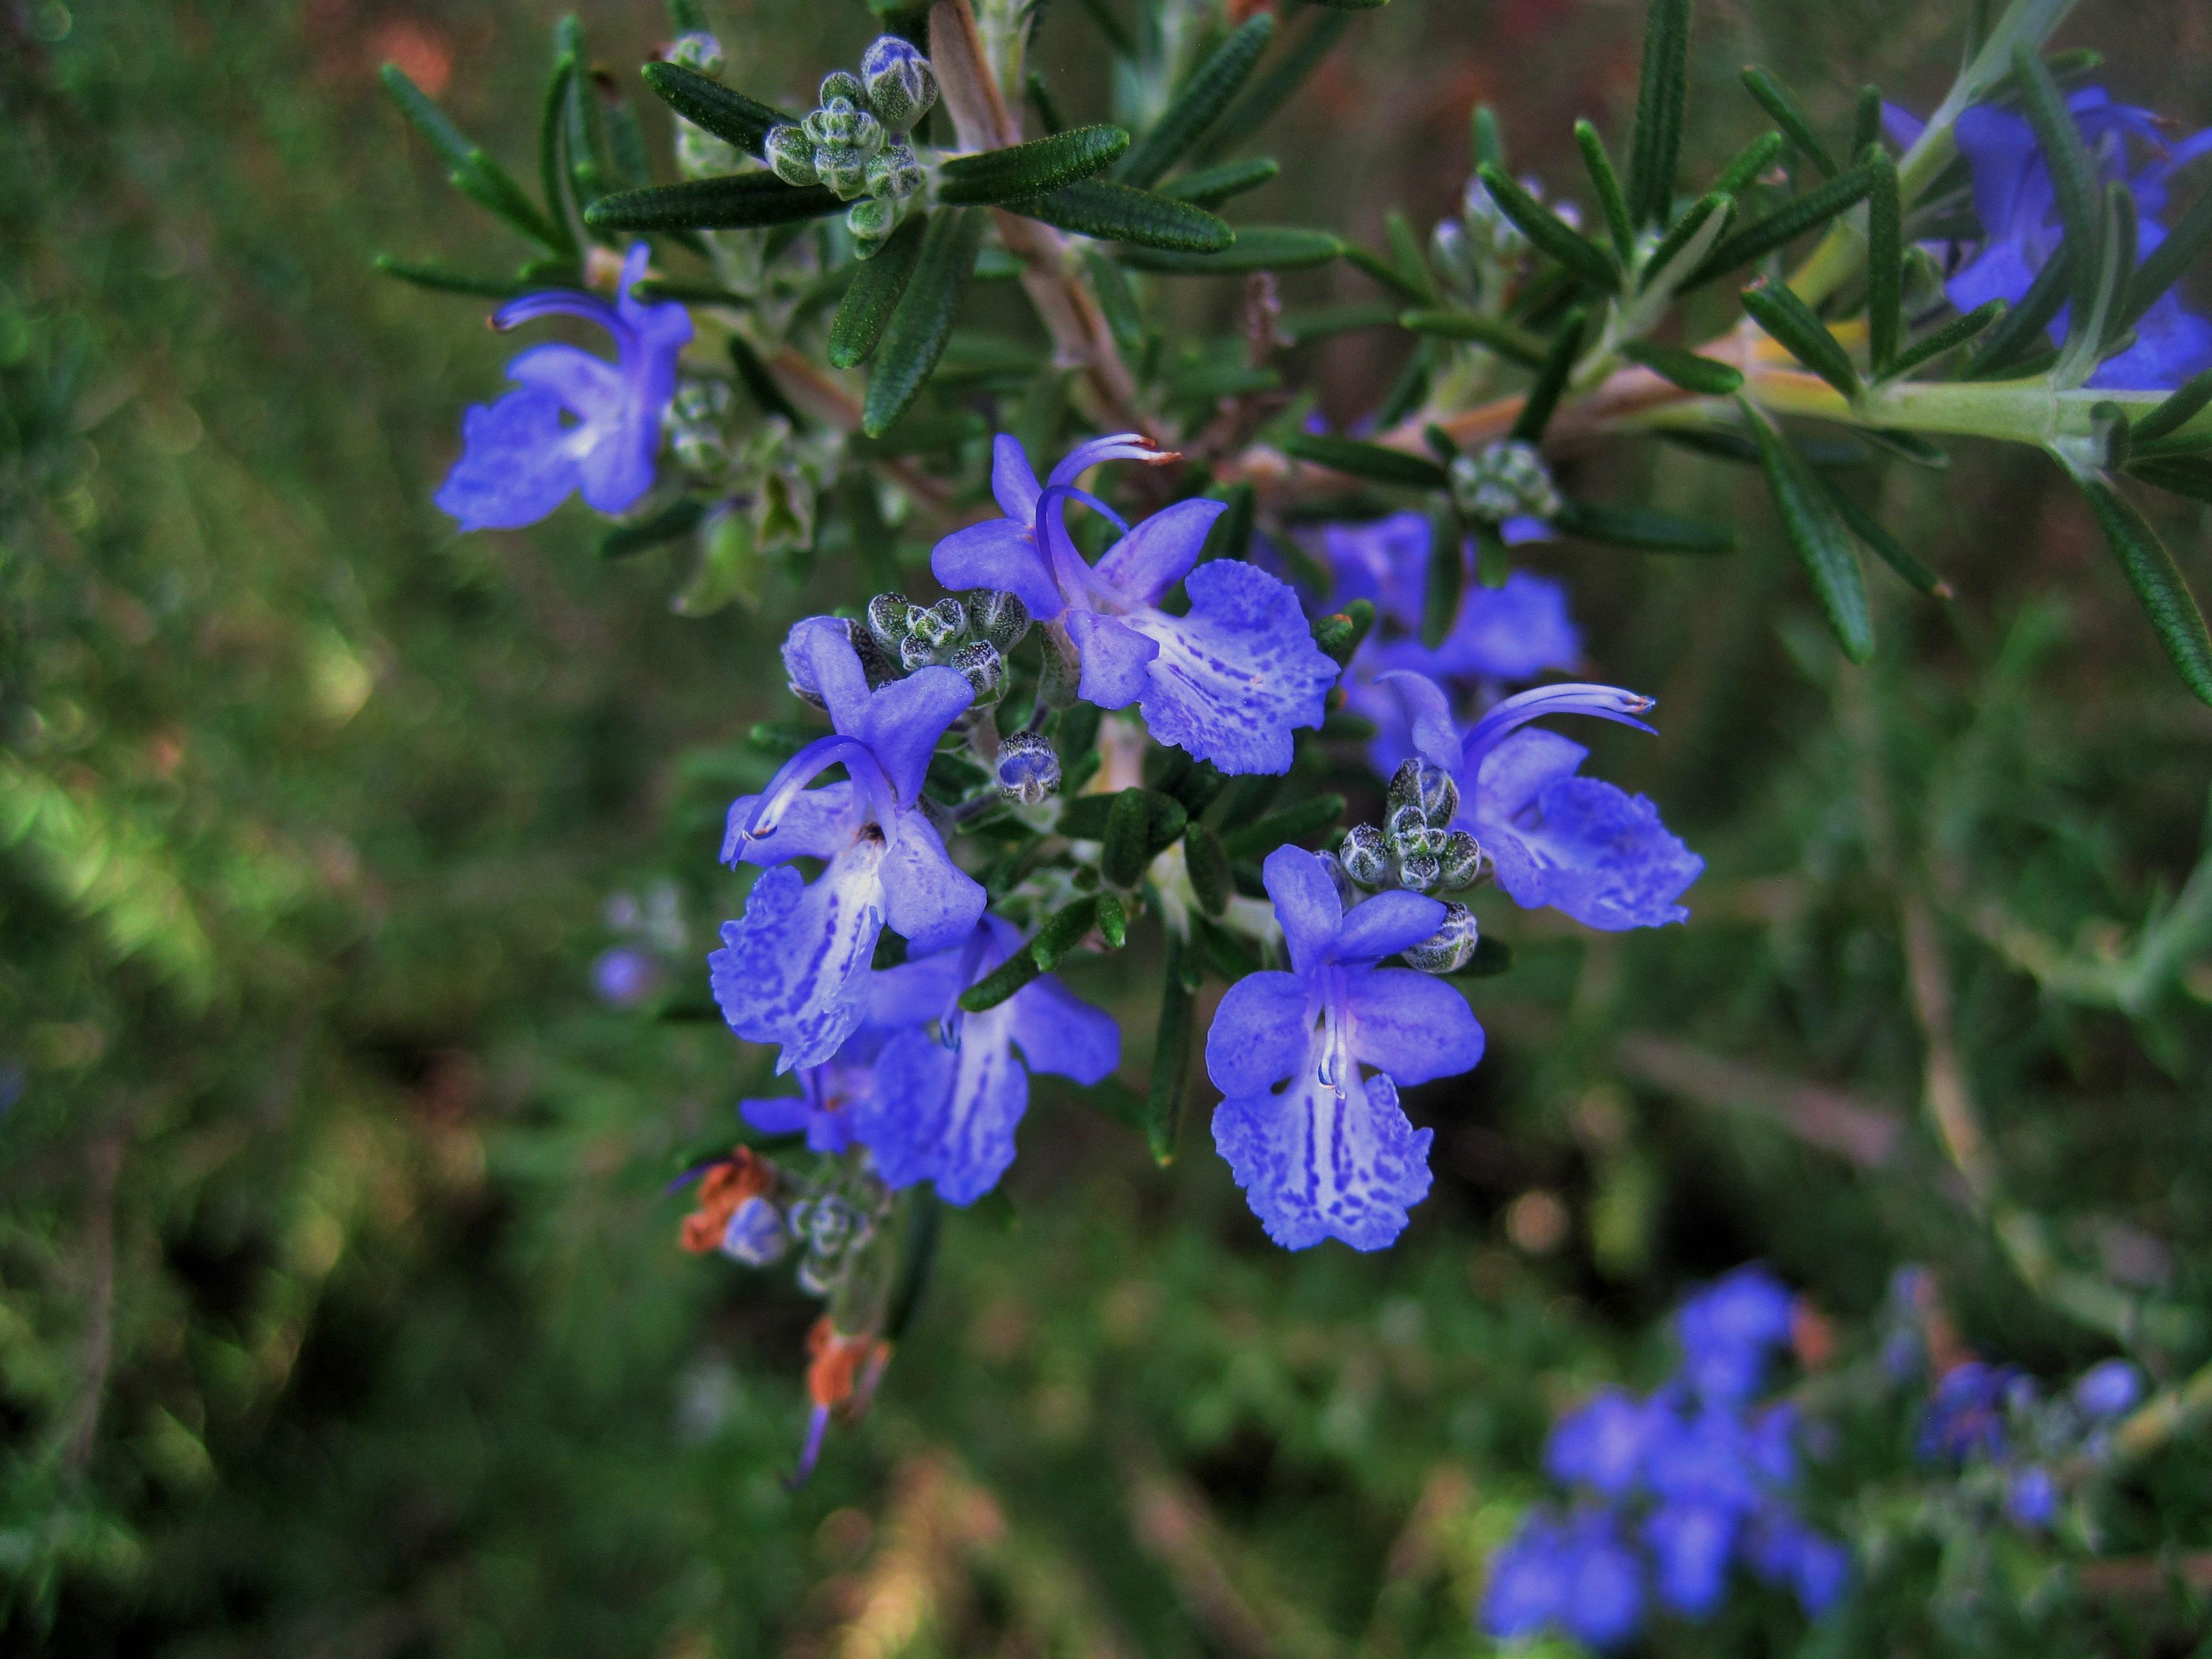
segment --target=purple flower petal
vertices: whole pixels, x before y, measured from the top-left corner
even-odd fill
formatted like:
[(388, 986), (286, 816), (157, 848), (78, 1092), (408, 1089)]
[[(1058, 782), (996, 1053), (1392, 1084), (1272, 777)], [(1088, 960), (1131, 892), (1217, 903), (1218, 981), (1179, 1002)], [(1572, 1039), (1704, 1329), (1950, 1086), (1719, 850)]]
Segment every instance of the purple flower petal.
[(1324, 963), (1343, 921), (1343, 908), (1335, 886), (1316, 856), (1303, 849), (1286, 844), (1270, 854), (1262, 866), (1262, 880), (1284, 932), (1293, 969), (1306, 974)]
[(1177, 503), (1139, 522), (1099, 560), (1094, 573), (1130, 604), (1151, 605), (1190, 572), (1213, 524), (1226, 508), (1226, 502), (1196, 498)]
[(1320, 1081), (1310, 1062), (1282, 1091), (1231, 1095), (1218, 1106), (1212, 1123), (1216, 1145), (1269, 1237), (1285, 1249), (1305, 1249), (1333, 1237), (1362, 1251), (1387, 1248), (1405, 1228), (1410, 1207), (1426, 1195), (1431, 1182), (1426, 1158), (1433, 1132), (1413, 1130), (1399, 1107), (1396, 1087), (1387, 1075), (1345, 1079), (1343, 1093)]
[(970, 707), (974, 695), (970, 683), (957, 671), (945, 666), (927, 666), (872, 693), (860, 714), (853, 732), (872, 750), (902, 805), (914, 805), (921, 799), (922, 782), (939, 741), (951, 724)]
[(1083, 660), (1078, 696), (1097, 708), (1111, 710), (1125, 708), (1145, 696), (1151, 687), (1150, 672), (1160, 647), (1117, 617), (1077, 611), (1066, 617), (1066, 629)]
[(893, 823), (884, 826), (890, 837), (880, 874), (885, 921), (918, 951), (926, 953), (954, 944), (970, 932), (984, 910), (988, 897), (982, 887), (954, 864), (938, 834), (924, 815), (918, 811), (898, 812)]
[(1263, 970), (1249, 975), (1231, 986), (1222, 998), (1206, 1037), (1206, 1062), (1210, 1079), (1226, 1095), (1255, 1095), (1295, 1074), (1307, 1060), (1316, 1014), (1310, 1011), (1307, 981), (1301, 975)]
[(1419, 944), (1432, 936), (1443, 925), (1447, 913), (1443, 901), (1401, 889), (1382, 890), (1346, 912), (1330, 953), (1331, 959), (1342, 963), (1372, 963)]
[(743, 918), (722, 927), (723, 948), (709, 955), (710, 985), (727, 1023), (744, 1040), (782, 1044), (778, 1072), (829, 1060), (859, 1024), (866, 1007), (866, 972), (883, 921), (880, 847), (866, 841), (836, 858), (811, 886), (788, 865), (769, 871), (753, 885)]
[(994, 520), (957, 530), (937, 543), (931, 556), (932, 571), (940, 584), (953, 591), (981, 588), (1002, 589), (1016, 593), (1037, 621), (1048, 621), (1062, 614), (1066, 603), (1024, 517)]
[(1409, 1085), (1472, 1070), (1482, 1057), (1486, 1038), (1464, 996), (1452, 984), (1411, 969), (1383, 969), (1351, 974), (1342, 1012), (1351, 1021), (1350, 1049), (1358, 1060), (1391, 1074), (1399, 1083)]
[(1011, 1034), (1030, 1070), (1066, 1077), (1085, 1086), (1095, 1085), (1116, 1071), (1121, 1062), (1121, 1032), (1114, 1017), (1079, 997), (1053, 975), (1044, 975), (1019, 992), (1010, 1001)]
[(459, 521), (462, 531), (517, 528), (533, 523), (552, 513), (577, 485), (576, 463), (566, 446), (572, 430), (564, 425), (560, 401), (543, 391), (526, 390), (507, 394), (491, 404), (471, 406), (463, 417), (463, 451), (434, 498), (437, 507)]

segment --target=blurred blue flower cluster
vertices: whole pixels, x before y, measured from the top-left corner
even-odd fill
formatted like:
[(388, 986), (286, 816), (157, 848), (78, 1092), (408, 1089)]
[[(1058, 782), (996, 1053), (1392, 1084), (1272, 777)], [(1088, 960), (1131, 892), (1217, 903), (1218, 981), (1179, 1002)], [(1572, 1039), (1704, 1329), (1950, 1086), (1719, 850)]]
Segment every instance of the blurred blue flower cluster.
[(1641, 1631), (1654, 1605), (1691, 1620), (1709, 1618), (1726, 1600), (1731, 1568), (1741, 1565), (1763, 1583), (1792, 1592), (1808, 1617), (1833, 1606), (1850, 1579), (1850, 1555), (1842, 1545), (1807, 1525), (1791, 1500), (1799, 1477), (1798, 1412), (1787, 1401), (1758, 1405), (1777, 1353), (1790, 1345), (1794, 1310), (1790, 1292), (1762, 1267), (1743, 1267), (1692, 1297), (1675, 1316), (1682, 1362), (1674, 1376), (1645, 1398), (1609, 1389), (1558, 1422), (1546, 1449), (1546, 1471), (1576, 1495), (1571, 1510), (1536, 1512), (1493, 1561), (1480, 1620), (1499, 1638), (1560, 1630), (1600, 1649), (1622, 1646)]

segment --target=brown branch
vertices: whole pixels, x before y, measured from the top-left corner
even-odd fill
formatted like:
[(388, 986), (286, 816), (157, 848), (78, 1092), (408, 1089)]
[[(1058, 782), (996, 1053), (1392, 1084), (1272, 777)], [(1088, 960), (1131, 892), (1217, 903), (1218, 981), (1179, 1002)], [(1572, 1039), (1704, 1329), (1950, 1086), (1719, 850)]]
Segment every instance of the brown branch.
[[(1006, 249), (1023, 262), (1022, 284), (1054, 342), (1057, 362), (1083, 374), (1097, 403), (1097, 416), (1104, 426), (1154, 436), (1152, 424), (1139, 409), (1135, 386), (1094, 295), (1069, 270), (1070, 245), (1058, 230), (1001, 209), (992, 209), (994, 220)], [(969, 0), (936, 0), (929, 13), (930, 58), (962, 151), (1000, 149), (1019, 141), (1020, 128), (990, 72)]]
[(1844, 1091), (1796, 1079), (1652, 1034), (1630, 1034), (1617, 1042), (1611, 1054), (1614, 1068), (1625, 1078), (1708, 1105), (1771, 1116), (1802, 1141), (1839, 1156), (1860, 1170), (1881, 1169), (1893, 1161), (1899, 1147), (1903, 1126), (1897, 1116)]

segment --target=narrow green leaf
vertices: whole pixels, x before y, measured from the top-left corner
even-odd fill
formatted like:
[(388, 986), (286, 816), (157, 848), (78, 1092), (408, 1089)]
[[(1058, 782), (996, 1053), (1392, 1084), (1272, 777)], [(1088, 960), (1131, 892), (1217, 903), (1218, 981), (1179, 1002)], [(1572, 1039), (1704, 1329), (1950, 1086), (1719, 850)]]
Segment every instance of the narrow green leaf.
[(847, 369), (865, 363), (875, 350), (919, 261), (927, 222), (917, 217), (900, 227), (872, 258), (857, 263), (855, 273), (831, 321), (827, 341), (827, 356), (832, 366)]
[(1992, 300), (1932, 331), (1918, 341), (1906, 346), (1892, 362), (1884, 380), (1899, 380), (1969, 343), (2004, 316), (2008, 307), (2003, 300)]
[(1115, 176), (1122, 182), (1140, 188), (1152, 185), (1203, 136), (1247, 81), (1275, 32), (1273, 13), (1262, 10), (1236, 28), (1190, 76), (1170, 106), (1121, 163)]
[(2151, 526), (2107, 478), (2097, 474), (2075, 474), (2075, 478), (2115, 558), (2185, 684), (2199, 701), (2212, 706), (2212, 641), (2203, 616), (2176, 565)]
[(1577, 307), (1563, 317), (1510, 434), (1514, 440), (1533, 445), (1540, 443), (1579, 356), (1585, 328), (1585, 313)]
[(1424, 590), (1420, 640), (1429, 650), (1436, 650), (1449, 637), (1462, 607), (1465, 579), (1463, 544), (1465, 538), (1459, 517), (1448, 500), (1439, 496), (1431, 501), (1428, 513), (1430, 544)]
[(1660, 287), (1678, 288), (1699, 266), (1703, 255), (1725, 232), (1736, 208), (1733, 198), (1717, 191), (1701, 198), (1682, 215), (1650, 252), (1639, 271), (1637, 283), (1639, 292)]
[(1838, 164), (1818, 137), (1809, 118), (1790, 90), (1765, 69), (1754, 65), (1743, 70), (1741, 78), (1747, 90), (1800, 151), (1826, 177), (1832, 178), (1838, 171)]
[(1340, 471), (1394, 486), (1425, 489), (1446, 488), (1449, 477), (1444, 468), (1427, 458), (1365, 442), (1302, 432), (1291, 433), (1282, 443), (1284, 452), (1296, 458)]
[(1564, 503), (1562, 511), (1548, 521), (1553, 530), (1574, 538), (1657, 553), (1715, 555), (1735, 551), (1737, 544), (1733, 530), (1644, 507), (1614, 506), (1576, 501)]
[(1855, 167), (1747, 224), (1725, 238), (1682, 287), (1693, 288), (1752, 261), (1826, 223), (1863, 199), (1873, 184), (1873, 168)]
[(597, 550), (600, 557), (611, 560), (623, 559), (690, 534), (706, 518), (709, 504), (689, 498), (673, 503), (639, 522), (612, 526), (601, 535)]
[(1209, 531), (1198, 557), (1200, 563), (1221, 558), (1242, 561), (1249, 558), (1256, 516), (1256, 492), (1250, 482), (1240, 482), (1230, 488), (1224, 509)]
[(1647, 11), (1627, 204), (1636, 224), (1663, 225), (1671, 208), (1686, 104), (1690, 8), (1688, 0), (1650, 0)]
[(1341, 666), (1347, 664), (1374, 626), (1376, 613), (1372, 601), (1362, 599), (1354, 600), (1341, 611), (1322, 617), (1313, 624), (1312, 634), (1316, 646)]
[(1277, 331), (1287, 343), (1295, 343), (1352, 331), (1397, 325), (1401, 314), (1393, 301), (1370, 301), (1310, 307), (1285, 313), (1277, 321)]
[(1546, 342), (1511, 325), (1470, 312), (1418, 308), (1399, 313), (1396, 319), (1400, 325), (1412, 331), (1432, 337), (1480, 343), (1510, 361), (1534, 368), (1543, 362)]
[(1788, 538), (1804, 566), (1828, 621), (1849, 660), (1863, 665), (1872, 658), (1875, 644), (1871, 612), (1862, 571), (1844, 526), (1823, 482), (1763, 412), (1747, 399), (1740, 399), (1759, 450), (1764, 471)]
[(1113, 887), (1133, 889), (1144, 876), (1147, 865), (1148, 817), (1144, 791), (1132, 788), (1115, 796), (1103, 842), (1099, 868), (1102, 878)]
[(751, 228), (809, 220), (839, 211), (844, 205), (832, 191), (822, 186), (792, 186), (769, 171), (694, 180), (601, 197), (585, 210), (585, 222), (595, 230), (652, 232), (681, 229)]
[(2075, 257), (2071, 247), (2063, 244), (2050, 256), (2017, 305), (2009, 309), (1995, 326), (1989, 329), (1978, 351), (1961, 371), (1960, 378), (1972, 380), (1994, 378), (2015, 368), (2027, 353), (2048, 349), (2048, 326), (2066, 302), (2070, 286), (2069, 268)]
[(1106, 895), (1092, 894), (1076, 899), (1048, 918), (1028, 944), (1027, 952), (1040, 969), (1051, 972), (1099, 926)]
[(1356, 242), (1342, 243), (1340, 252), (1346, 261), (1418, 308), (1432, 308), (1436, 296), (1429, 287), (1415, 282), (1399, 270), (1393, 261)]
[(1786, 145), (1782, 133), (1771, 131), (1747, 143), (1724, 167), (1713, 185), (1714, 192), (1734, 196), (1745, 189), (1771, 166)]
[(1267, 184), (1279, 174), (1281, 164), (1273, 157), (1262, 156), (1221, 163), (1186, 173), (1161, 185), (1159, 194), (1208, 209)]
[(1130, 246), (1118, 255), (1127, 264), (1158, 274), (1203, 276), (1245, 274), (1254, 270), (1297, 269), (1324, 264), (1338, 256), (1346, 246), (1332, 234), (1300, 227), (1243, 227), (1234, 233), (1234, 244), (1218, 252), (1179, 252), (1157, 247)]
[(373, 260), (374, 268), (383, 274), (433, 291), (503, 300), (514, 298), (528, 290), (526, 285), (516, 280), (457, 271), (433, 263), (407, 261), (380, 252)]
[(1477, 520), (1471, 526), (1476, 550), (1476, 578), (1480, 586), (1494, 591), (1504, 588), (1510, 574), (1510, 552), (1498, 527), (1486, 521)]
[(590, 89), (600, 99), (615, 180), (623, 188), (640, 188), (652, 182), (643, 135), (634, 109), (610, 76), (594, 76)]
[(558, 254), (573, 253), (574, 246), (504, 169), (465, 137), (433, 101), (395, 64), (386, 63), (380, 71), (382, 82), (403, 115), (446, 164), (450, 182), (465, 196)]
[(1878, 145), (1881, 131), (1881, 96), (1878, 88), (1870, 84), (1863, 87), (1856, 102), (1850, 155), (1860, 158), (1869, 149)]
[[(1619, 290), (1620, 274), (1605, 252), (1562, 221), (1499, 168), (1486, 164), (1477, 170), (1480, 178), (1500, 210), (1519, 228), (1539, 251), (1589, 285), (1609, 295)], [(1670, 0), (1654, 0), (1656, 4), (1668, 4)]]
[(1130, 137), (1123, 129), (1108, 125), (1091, 125), (1006, 148), (955, 157), (943, 163), (939, 173), (939, 200), (949, 205), (995, 205), (1043, 196), (1104, 170), (1127, 149)]
[(575, 58), (563, 53), (557, 61), (542, 108), (539, 137), (540, 183), (550, 219), (562, 238), (565, 252), (573, 258), (581, 252), (567, 211), (568, 193), (563, 164), (562, 137), (566, 106), (576, 73)]
[(1872, 147), (1865, 160), (1875, 170), (1869, 196), (1868, 304), (1870, 368), (1876, 378), (1887, 374), (1897, 356), (1902, 330), (1904, 246), (1898, 174), (1893, 159), (1878, 147)]
[(1577, 121), (1573, 132), (1601, 208), (1619, 259), (1625, 267), (1634, 257), (1635, 237), (1621, 185), (1601, 135), (1591, 121), (1583, 119)]
[(657, 279), (646, 279), (630, 285), (630, 295), (642, 301), (655, 302), (673, 301), (690, 306), (717, 306), (742, 310), (749, 308), (751, 303), (745, 296), (726, 289), (702, 283), (676, 283)]
[(1951, 586), (1911, 555), (1883, 526), (1832, 481), (1820, 480), (1832, 504), (1849, 531), (1907, 584), (1928, 597), (1948, 600), (1954, 596)]
[(1294, 804), (1240, 829), (1232, 828), (1223, 835), (1223, 847), (1233, 860), (1259, 860), (1282, 844), (1306, 838), (1338, 822), (1346, 805), (1342, 796), (1332, 793), (1316, 796)]
[(1035, 980), (1043, 972), (1029, 950), (1020, 950), (1010, 957), (994, 971), (962, 993), (958, 1000), (961, 1007), (969, 1012), (981, 1013), (1002, 1004)]
[(1478, 103), (1472, 111), (1470, 125), (1473, 159), (1477, 167), (1486, 164), (1504, 167), (1507, 162), (1501, 127), (1494, 108), (1487, 103)]
[(955, 209), (933, 211), (915, 270), (885, 331), (871, 376), (864, 407), (862, 429), (867, 435), (879, 437), (889, 430), (917, 397), (942, 356), (973, 269), (984, 229), (984, 216), (975, 210)]
[(1254, 81), (1205, 137), (1203, 149), (1208, 155), (1224, 154), (1262, 128), (1292, 97), (1352, 24), (1352, 15), (1342, 12), (1315, 15), (1303, 33), (1267, 71)]
[(2197, 374), (2131, 426), (2131, 438), (2137, 442), (2153, 442), (2180, 429), (2212, 400), (2212, 368)]
[(1185, 859), (1190, 883), (1201, 910), (1210, 915), (1222, 915), (1235, 891), (1228, 857), (1215, 830), (1203, 823), (1193, 823), (1184, 836)]
[(1176, 1154), (1194, 1044), (1198, 964), (1183, 939), (1170, 930), (1168, 938), (1163, 998), (1146, 1102), (1146, 1127), (1148, 1149), (1159, 1164), (1170, 1164)]
[(736, 374), (761, 413), (782, 416), (797, 431), (806, 431), (809, 422), (786, 395), (754, 347), (741, 335), (732, 331), (728, 336), (727, 348)]
[(1143, 858), (1149, 863), (1184, 832), (1188, 815), (1180, 801), (1164, 792), (1133, 787), (1117, 793), (1064, 798), (1057, 825), (1059, 833), (1072, 839), (1103, 842), (1109, 836), (1112, 816), (1118, 808), (1124, 797), (1134, 797), (1141, 811), (1137, 820), (1144, 826)]
[(2115, 326), (2121, 333), (2134, 326), (2148, 309), (2212, 248), (2212, 191), (2203, 191), (2157, 248), (2144, 258), (2130, 282), (2126, 301), (2116, 316)]
[(2075, 255), (2070, 263), (2074, 324), (2085, 325), (2096, 304), (2103, 263), (2104, 217), (2096, 164), (2089, 155), (2070, 110), (2033, 46), (2015, 45), (2011, 58), (2025, 112), (2045, 161), (2066, 240)]
[(1622, 343), (1619, 349), (1622, 356), (1650, 369), (1675, 386), (1703, 396), (1729, 396), (1740, 389), (1744, 378), (1740, 368), (1683, 349), (1637, 338)]
[(2118, 326), (2118, 317), (2124, 311), (2135, 269), (2138, 230), (2137, 208), (2128, 185), (2115, 180), (2105, 185), (2103, 195), (2104, 267), (2100, 276), (2097, 297), (2084, 337), (2080, 377), (2085, 381), (2095, 362), (2123, 348), (2129, 337), (2129, 330)]
[(1067, 123), (1043, 76), (1034, 68), (1027, 74), (1026, 87), (1028, 94), (1038, 114), (1040, 124), (1048, 136), (1056, 135), (1066, 130)]
[(647, 85), (678, 114), (713, 135), (758, 158), (763, 155), (766, 132), (777, 125), (797, 125), (799, 118), (759, 102), (708, 76), (673, 63), (656, 62), (646, 64), (641, 72)]
[(851, 455), (867, 459), (924, 453), (952, 448), (987, 435), (990, 428), (981, 415), (964, 410), (944, 415), (920, 416), (909, 414), (878, 438), (855, 433), (848, 441)]
[(2212, 461), (2198, 454), (2136, 459), (2130, 468), (2131, 475), (2165, 491), (2204, 503), (2212, 504)]
[(1192, 204), (1105, 179), (1089, 179), (1042, 197), (1010, 204), (1012, 210), (1073, 233), (1138, 247), (1201, 256), (1232, 247), (1237, 236), (1224, 221)]
[(1764, 278), (1741, 293), (1744, 309), (1763, 330), (1787, 349), (1798, 361), (1834, 387), (1845, 399), (1856, 399), (1860, 391), (1857, 375), (1847, 353), (1823, 321), (1784, 284)]
[(1410, 288), (1422, 295), (1427, 304), (1438, 305), (1443, 302), (1419, 242), (1405, 212), (1394, 207), (1385, 214), (1385, 230), (1393, 264)]

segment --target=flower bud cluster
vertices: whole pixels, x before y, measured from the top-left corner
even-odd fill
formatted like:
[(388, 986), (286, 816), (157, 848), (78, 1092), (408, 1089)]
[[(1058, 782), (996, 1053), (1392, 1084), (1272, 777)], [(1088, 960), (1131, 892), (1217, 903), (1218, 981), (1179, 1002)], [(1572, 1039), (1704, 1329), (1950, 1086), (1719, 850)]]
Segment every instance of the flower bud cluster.
[(686, 471), (706, 478), (718, 478), (726, 471), (731, 460), (730, 423), (736, 400), (729, 382), (715, 378), (688, 378), (680, 382), (666, 416), (666, 430), (677, 463)]
[[(1501, 299), (1512, 287), (1526, 263), (1529, 246), (1524, 233), (1503, 212), (1479, 178), (1468, 181), (1459, 216), (1442, 220), (1431, 233), (1431, 252), (1435, 263), (1452, 288), (1467, 299)], [(1579, 223), (1579, 215), (1572, 202), (1551, 204), (1560, 217), (1571, 224)], [(1540, 200), (1545, 193), (1540, 180), (1528, 177), (1520, 182)]]
[[(1337, 863), (1347, 882), (1366, 890), (1400, 888), (1427, 894), (1444, 894), (1473, 887), (1484, 877), (1486, 860), (1474, 835), (1451, 827), (1460, 805), (1459, 785), (1447, 770), (1425, 760), (1409, 759), (1401, 765), (1388, 787), (1385, 823), (1354, 825), (1337, 853)], [(1480, 940), (1476, 918), (1465, 904), (1447, 899), (1445, 921), (1436, 935), (1405, 955), (1408, 963), (1429, 972), (1450, 973), (1467, 964)]]
[(870, 1216), (849, 1200), (833, 1193), (799, 1200), (791, 1206), (786, 1221), (790, 1235), (805, 1251), (795, 1275), (800, 1287), (814, 1296), (827, 1296), (836, 1288), (847, 1260), (866, 1246), (875, 1232)]
[(902, 38), (887, 34), (872, 43), (863, 58), (860, 74), (835, 70), (821, 82), (816, 106), (799, 124), (775, 125), (765, 137), (766, 160), (778, 176), (793, 185), (823, 185), (852, 205), (846, 220), (862, 258), (872, 253), (897, 227), (923, 184), (923, 170), (907, 133), (933, 106), (939, 88), (927, 58)]
[(995, 761), (996, 776), (1002, 799), (1022, 806), (1035, 806), (1057, 792), (1062, 781), (1060, 758), (1051, 742), (1041, 733), (1019, 730), (1001, 740)]
[(1451, 461), (1449, 487), (1454, 503), (1463, 514), (1496, 526), (1521, 516), (1548, 520), (1561, 511), (1562, 501), (1551, 472), (1534, 447), (1515, 439), (1491, 443), (1474, 455), (1461, 454)]
[(903, 675), (932, 665), (951, 666), (969, 679), (978, 708), (994, 706), (1003, 697), (1006, 684), (1004, 654), (1025, 635), (1031, 623), (1026, 607), (1014, 593), (998, 590), (976, 590), (924, 606), (896, 592), (877, 594), (866, 607), (866, 634), (876, 653)]

